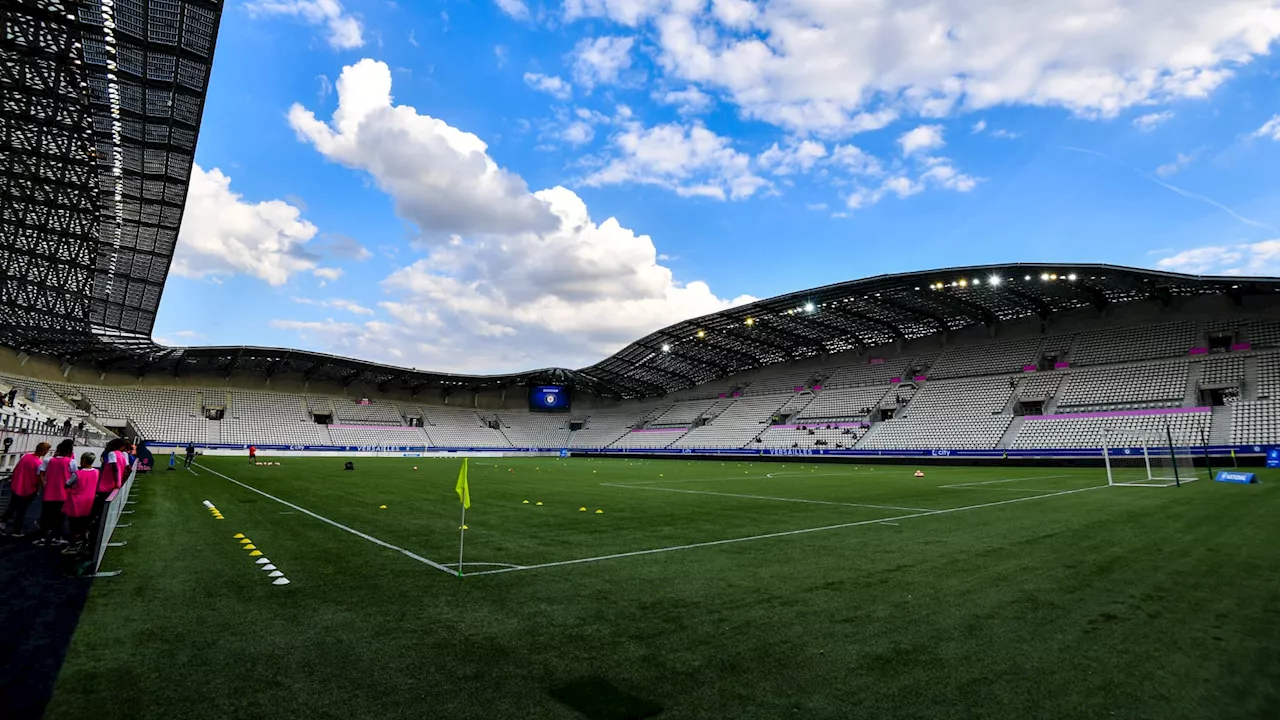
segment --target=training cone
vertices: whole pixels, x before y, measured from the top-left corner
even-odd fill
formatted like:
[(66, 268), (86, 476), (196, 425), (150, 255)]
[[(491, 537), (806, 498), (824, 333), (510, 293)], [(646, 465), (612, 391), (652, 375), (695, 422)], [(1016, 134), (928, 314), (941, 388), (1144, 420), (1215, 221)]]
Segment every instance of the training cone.
[(284, 573), (278, 570), (276, 570), (269, 573), (268, 577), (275, 578), (280, 577), (284, 577)]
[(580, 507), (580, 512), (586, 512), (587, 510), (588, 509), (584, 507)]
[(241, 536), (240, 544), (244, 545), (247, 544), (251, 544), (251, 540), (250, 540), (242, 535)]
[(262, 565), (260, 569), (264, 571), (274, 571), (278, 568), (273, 564), (267, 563), (269, 564)]
[(281, 577), (273, 580), (273, 585), (285, 585), (290, 584), (290, 581), (285, 577)]
[(217, 516), (216, 518), (215, 516), (215, 520), (221, 521), (225, 520), (225, 518), (221, 516)]
[(539, 501), (538, 501), (534, 504), (537, 506), (543, 506), (543, 502)]
[(597, 509), (595, 512), (595, 514), (603, 514), (603, 510), (601, 509)]
[(249, 553), (249, 556), (254, 557), (261, 557), (263, 553), (259, 550), (255, 549)]
[(251, 543), (243, 545), (242, 544), (242, 549), (247, 550), (257, 550), (256, 546)]
[(266, 558), (264, 557), (260, 557), (255, 563), (261, 565), (266, 564), (270, 564), (270, 561)]
[(522, 504), (529, 504), (529, 502), (528, 500), (524, 500), (523, 499)]
[(242, 533), (238, 533), (233, 536), (233, 539), (242, 539), (246, 537), (242, 534)]
[(387, 509), (387, 506), (385, 505), (380, 505), (379, 509)]

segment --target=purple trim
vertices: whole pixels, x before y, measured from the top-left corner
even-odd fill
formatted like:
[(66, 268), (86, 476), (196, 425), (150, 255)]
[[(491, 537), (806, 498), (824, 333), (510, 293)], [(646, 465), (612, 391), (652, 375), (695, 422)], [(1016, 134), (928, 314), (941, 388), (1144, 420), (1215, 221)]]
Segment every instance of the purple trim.
[(1054, 370), (1063, 369), (1068, 369), (1071, 367), (1070, 362), (1066, 361), (1059, 361), (1054, 363)]
[(890, 383), (893, 384), (898, 384), (902, 382), (902, 378), (898, 377), (895, 377), (890, 379)]
[(917, 382), (922, 382), (927, 380), (927, 377), (923, 375), (916, 375), (918, 376), (914, 376), (913, 380)]
[(885, 358), (873, 358), (875, 357), (869, 359), (869, 364), (874, 365), (880, 365), (885, 363)]
[(633, 429), (629, 432), (636, 433), (650, 433), (673, 432), (684, 432), (688, 430), (688, 427), (675, 427), (671, 428), (651, 428)]
[(838, 429), (849, 428), (856, 428), (869, 427), (869, 423), (845, 422), (834, 423), (830, 422), (809, 422), (805, 423), (780, 425), (770, 426), (770, 429), (797, 430), (803, 426), (806, 429), (818, 429), (833, 426)]
[(725, 398), (727, 397), (727, 393), (719, 393), (717, 397), (720, 398)]
[(814, 391), (820, 391), (824, 388), (823, 387), (822, 385), (815, 385), (810, 388)]
[(1210, 407), (1195, 407), (1193, 408), (1175, 408), (1153, 409), (1096, 412), (1084, 413), (1067, 413), (1054, 415), (1026, 416), (1024, 420), (1067, 420), (1110, 417), (1139, 416), (1205, 413), (1212, 412)]
[(1194, 347), (1189, 350), (1189, 355), (1203, 355), (1208, 354), (1209, 350), (1207, 347)]
[(1251, 343), (1236, 343), (1231, 346), (1231, 351), (1246, 351), (1251, 350)]
[(413, 431), (420, 428), (412, 426), (392, 426), (370, 425), (335, 425), (329, 425), (329, 429), (342, 429), (361, 430), (366, 429), (383, 431), (387, 430), (394, 431)]
[(735, 398), (743, 396), (741, 392), (732, 392), (731, 397)]
[(1036, 365), (1023, 365), (1023, 372), (1036, 372), (1038, 368)]
[(794, 392), (798, 393), (803, 392), (804, 388), (803, 386), (795, 386), (794, 388)]

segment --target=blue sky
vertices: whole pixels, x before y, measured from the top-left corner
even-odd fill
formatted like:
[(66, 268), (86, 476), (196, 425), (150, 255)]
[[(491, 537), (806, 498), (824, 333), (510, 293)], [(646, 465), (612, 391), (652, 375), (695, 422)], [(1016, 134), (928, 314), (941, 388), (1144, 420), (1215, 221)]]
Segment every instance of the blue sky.
[(456, 2), (364, 0), (229, 0), (224, 12), (184, 225), (154, 334), (161, 343), (297, 347), (426, 369), (481, 373), (590, 364), (660, 326), (758, 298), (881, 273), (996, 262), (1105, 262), (1201, 273), (1280, 274), (1280, 60), (1280, 0), (1066, 0), (1009, 4), (958, 0), (846, 3), (801, 0), (756, 4), (742, 0), (573, 0), (536, 5), (514, 0)]

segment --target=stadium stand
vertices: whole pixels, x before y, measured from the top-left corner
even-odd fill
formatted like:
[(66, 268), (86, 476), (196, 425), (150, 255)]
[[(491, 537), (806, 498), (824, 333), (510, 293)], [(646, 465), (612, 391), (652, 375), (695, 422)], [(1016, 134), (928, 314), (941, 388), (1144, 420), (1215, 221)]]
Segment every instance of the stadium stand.
[(940, 379), (1021, 372), (1025, 366), (1037, 362), (1041, 339), (1038, 337), (958, 347), (947, 351), (929, 368), (928, 376), (931, 380)]
[(1088, 416), (1063, 415), (1046, 417), (1027, 418), (1010, 446), (1014, 448), (1056, 448), (1061, 449), (1099, 447), (1104, 428), (1163, 434), (1167, 423), (1176, 444), (1199, 445), (1202, 431), (1207, 435), (1212, 415), (1206, 409), (1192, 412), (1133, 414), (1104, 413)]
[(824, 390), (828, 389), (887, 384), (894, 378), (901, 378), (905, 373), (910, 360), (906, 358), (893, 358), (877, 364), (862, 364), (837, 367), (822, 383)]
[(1214, 357), (1201, 362), (1201, 374), (1199, 382), (1203, 386), (1239, 384), (1244, 377), (1244, 357), (1237, 355), (1230, 356)]
[(1178, 406), (1182, 401), (1186, 393), (1188, 363), (1184, 361), (1092, 368), (1073, 371), (1058, 404), (1059, 412), (1082, 412), (1114, 409), (1139, 409)]
[(1257, 399), (1265, 399), (1280, 400), (1280, 354), (1271, 354), (1257, 357), (1257, 383), (1256, 393)]
[(333, 398), (332, 402), (336, 415), (335, 422), (340, 422), (344, 424), (364, 424), (384, 426), (403, 425), (403, 419), (399, 410), (394, 404), (383, 402), (371, 401), (365, 405), (347, 398)]
[(653, 428), (665, 428), (688, 427), (722, 401), (703, 399), (677, 402), (660, 414), (646, 423), (646, 427)]
[(836, 389), (825, 389), (814, 397), (813, 401), (795, 416), (797, 421), (812, 420), (845, 420), (864, 419), (879, 406), (881, 401), (890, 391), (890, 385)]
[(495, 416), (500, 424), (500, 430), (513, 447), (532, 448), (567, 448), (569, 440), (569, 418), (563, 415), (543, 415), (532, 413), (500, 412)]
[(1076, 347), (1070, 359), (1072, 365), (1091, 365), (1127, 362), (1186, 355), (1195, 344), (1196, 336), (1196, 324), (1191, 322), (1176, 322), (1145, 326), (1111, 328), (1081, 333), (1078, 338)]
[(638, 429), (629, 431), (608, 447), (619, 449), (655, 449), (666, 448), (681, 437), (688, 430), (685, 428), (660, 428), (656, 429)]
[(741, 448), (767, 428), (767, 422), (792, 396), (774, 394), (761, 396), (749, 396), (738, 399), (707, 424), (694, 428), (670, 446), (681, 448)]
[(1019, 390), (1019, 397), (1023, 399), (1047, 399), (1055, 396), (1066, 374), (1058, 372), (1051, 372), (1047, 373), (1035, 373), (1025, 378)]
[(1231, 444), (1276, 443), (1280, 442), (1280, 401), (1245, 401), (1235, 403), (1232, 407), (1230, 438)]

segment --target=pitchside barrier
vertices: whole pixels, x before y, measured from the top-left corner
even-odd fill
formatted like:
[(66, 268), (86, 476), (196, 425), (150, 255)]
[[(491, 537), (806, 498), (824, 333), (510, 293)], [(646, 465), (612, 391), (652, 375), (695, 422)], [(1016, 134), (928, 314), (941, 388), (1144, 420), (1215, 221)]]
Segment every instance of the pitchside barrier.
[(121, 515), (133, 512), (126, 508), (137, 473), (136, 467), (130, 473), (125, 483), (110, 494), (106, 502), (95, 532), (93, 551), (93, 562), (89, 573), (94, 577), (110, 577), (119, 575), (121, 571), (102, 572), (100, 568), (107, 549), (111, 547), (120, 547), (126, 545), (126, 541), (112, 542), (114, 531), (120, 527), (128, 527), (128, 523), (120, 523)]
[[(933, 449), (885, 450), (806, 448), (763, 448), (655, 449), (432, 447), (402, 445), (349, 445), (341, 446), (273, 445), (255, 445), (260, 456), (267, 457), (493, 457), (552, 457), (567, 454), (578, 456), (684, 457), (689, 458), (707, 457), (745, 459), (781, 459), (799, 457), (837, 461), (862, 459), (909, 460), (937, 462), (960, 461), (1085, 461), (1099, 465), (1103, 460), (1102, 448), (1068, 449)], [(1194, 453), (1198, 461), (1204, 457), (1235, 459), (1248, 463), (1261, 464), (1265, 455), (1274, 448), (1264, 445), (1214, 445), (1181, 447), (1176, 450)], [(203, 455), (247, 457), (247, 444), (197, 444), (196, 448)], [(173, 450), (182, 458), (186, 444), (151, 441), (148, 445), (156, 457), (155, 468), (168, 466), (164, 456)], [(1128, 448), (1112, 448), (1113, 452), (1143, 453), (1140, 447)]]

